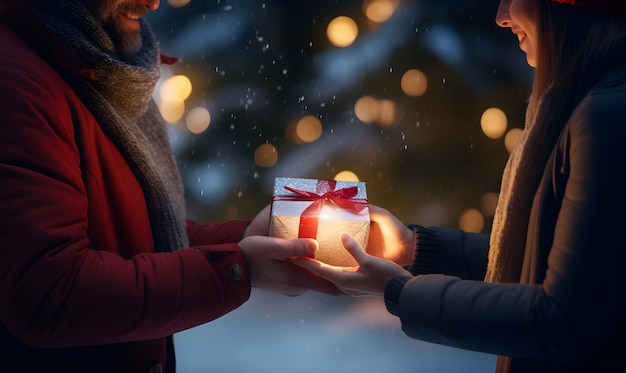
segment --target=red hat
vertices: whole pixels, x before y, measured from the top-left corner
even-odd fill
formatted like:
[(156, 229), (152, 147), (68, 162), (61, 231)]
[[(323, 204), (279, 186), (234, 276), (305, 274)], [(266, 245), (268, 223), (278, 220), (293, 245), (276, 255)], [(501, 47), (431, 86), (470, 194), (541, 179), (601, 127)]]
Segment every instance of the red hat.
[(572, 5), (590, 7), (598, 9), (612, 12), (616, 12), (626, 14), (626, 0), (548, 0), (555, 3), (569, 4)]

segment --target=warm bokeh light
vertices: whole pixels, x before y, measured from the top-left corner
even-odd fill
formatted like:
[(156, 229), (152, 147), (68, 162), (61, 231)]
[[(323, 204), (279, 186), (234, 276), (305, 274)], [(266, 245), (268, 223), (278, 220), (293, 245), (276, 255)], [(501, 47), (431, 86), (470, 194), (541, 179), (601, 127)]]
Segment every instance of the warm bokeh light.
[(401, 79), (401, 87), (404, 93), (410, 96), (416, 97), (421, 96), (426, 92), (428, 83), (427, 78), (424, 73), (420, 70), (416, 69), (410, 69), (404, 73)]
[(183, 117), (185, 110), (185, 105), (184, 101), (189, 97), (192, 91), (192, 85), (190, 79), (183, 75), (176, 75), (163, 80), (158, 90), (158, 94), (155, 98), (158, 104), (161, 114), (168, 123), (176, 123)]
[(467, 232), (474, 232), (476, 233), (481, 232), (484, 226), (484, 218), (482, 214), (478, 210), (474, 209), (468, 209), (463, 212), (459, 220), (459, 228)]
[(206, 108), (202, 107), (196, 107), (188, 112), (186, 119), (186, 125), (189, 131), (195, 134), (199, 134), (205, 131), (209, 127), (211, 120), (211, 116), (209, 112)]
[(495, 214), (495, 210), (497, 206), (498, 198), (498, 194), (490, 192), (491, 193), (486, 193), (481, 197), (480, 202), (480, 208), (482, 213), (486, 216), (492, 216)]
[(307, 115), (300, 119), (297, 123), (295, 129), (295, 134), (298, 140), (304, 143), (308, 143), (316, 141), (320, 137), (322, 133), (322, 124), (320, 120), (316, 117), (311, 115)]
[(187, 99), (190, 95), (192, 91), (192, 86), (191, 82), (189, 78), (183, 75), (175, 75), (164, 80), (160, 87), (159, 92), (160, 99), (163, 101), (174, 100), (183, 100)]
[(168, 5), (169, 5), (174, 8), (180, 8), (185, 6), (189, 4), (191, 0), (167, 0)]
[(185, 104), (183, 100), (169, 99), (171, 100), (165, 100), (160, 102), (159, 107), (160, 112), (165, 121), (171, 124), (177, 123), (183, 116), (185, 111)]
[(364, 13), (369, 20), (376, 23), (381, 23), (385, 22), (390, 19), (394, 12), (397, 5), (397, 1), (385, 0), (364, 0), (362, 9)]
[(370, 96), (363, 96), (356, 101), (354, 108), (355, 116), (361, 121), (366, 124), (375, 123), (384, 128), (391, 128), (397, 124), (399, 115), (399, 107), (394, 101), (387, 99), (380, 99)]
[(329, 41), (334, 45), (340, 47), (346, 47), (351, 45), (355, 40), (358, 35), (358, 27), (355, 21), (349, 17), (345, 16), (338, 16), (329, 22), (327, 29), (327, 36)]
[(354, 109), (356, 117), (364, 123), (372, 123), (377, 120), (378, 116), (378, 106), (377, 99), (371, 96), (364, 96), (359, 98), (355, 104)]
[(504, 140), (505, 146), (505, 147), (509, 153), (512, 152), (513, 149), (517, 143), (522, 133), (522, 129), (516, 128), (514, 128), (507, 132), (507, 133)]
[(378, 101), (378, 116), (377, 120), (379, 124), (383, 127), (389, 128), (394, 126), (397, 122), (398, 114), (398, 108), (396, 104), (392, 101), (387, 99), (383, 99)]
[(503, 136), (506, 131), (507, 127), (507, 119), (506, 115), (502, 110), (498, 108), (493, 107), (486, 110), (481, 117), (481, 127), (483, 131), (486, 136), (492, 139), (497, 139)]
[(255, 150), (254, 157), (254, 161), (258, 166), (263, 167), (271, 167), (277, 163), (278, 159), (278, 153), (276, 148), (271, 144), (266, 143), (261, 145)]
[(345, 170), (336, 174), (334, 178), (334, 180), (348, 181), (353, 182), (358, 182), (360, 181), (358, 177), (354, 172), (346, 170)]

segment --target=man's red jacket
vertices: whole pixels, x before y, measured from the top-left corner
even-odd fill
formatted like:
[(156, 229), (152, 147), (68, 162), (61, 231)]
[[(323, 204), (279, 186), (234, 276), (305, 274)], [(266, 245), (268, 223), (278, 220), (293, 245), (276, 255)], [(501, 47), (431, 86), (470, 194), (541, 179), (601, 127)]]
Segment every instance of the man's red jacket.
[[(151, 229), (142, 189), (117, 148), (103, 132), (92, 115), (57, 71), (90, 77), (92, 73), (50, 33), (23, 0), (0, 0), (0, 355), (0, 371), (123, 372), (170, 371), (174, 364), (171, 342), (172, 334), (217, 318), (241, 305), (250, 295), (250, 281), (244, 256), (237, 244), (248, 221), (237, 221), (202, 225), (188, 221), (188, 233), (192, 247), (169, 253), (154, 253)], [(228, 275), (233, 266), (243, 270), (243, 277)]]

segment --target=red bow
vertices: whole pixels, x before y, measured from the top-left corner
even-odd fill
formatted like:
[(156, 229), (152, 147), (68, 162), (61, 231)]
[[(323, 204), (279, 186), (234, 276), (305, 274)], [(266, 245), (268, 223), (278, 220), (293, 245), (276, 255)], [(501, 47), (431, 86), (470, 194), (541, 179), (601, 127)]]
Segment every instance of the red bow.
[(286, 189), (298, 195), (292, 196), (280, 196), (274, 200), (313, 201), (301, 214), (300, 220), (298, 238), (316, 238), (320, 212), (325, 203), (331, 203), (336, 205), (343, 209), (359, 213), (369, 205), (366, 199), (354, 198), (358, 192), (357, 186), (335, 190), (336, 184), (336, 180), (319, 180), (317, 184), (315, 193), (308, 191), (302, 190), (289, 186), (283, 186)]

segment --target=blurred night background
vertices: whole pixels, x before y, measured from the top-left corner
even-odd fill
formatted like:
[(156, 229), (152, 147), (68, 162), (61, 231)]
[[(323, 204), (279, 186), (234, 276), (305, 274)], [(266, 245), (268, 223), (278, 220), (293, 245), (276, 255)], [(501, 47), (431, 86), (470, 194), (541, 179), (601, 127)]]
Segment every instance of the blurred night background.
[[(366, 181), (369, 203), (387, 208), (406, 223), (458, 227), (471, 231), (489, 232), (501, 173), (512, 145), (522, 126), (532, 73), (514, 35), (494, 23), (498, 0), (321, 0), (317, 1), (251, 0), (163, 0), (160, 9), (148, 16), (165, 54), (182, 58), (176, 65), (164, 67), (155, 97), (165, 118), (171, 123), (171, 137), (186, 186), (189, 216), (201, 222), (250, 218), (270, 202), (275, 176)], [(294, 298), (253, 290), (251, 300), (239, 309), (214, 322), (177, 334), (176, 339), (179, 372), (185, 373), (206, 372), (294, 373), (315, 372), (491, 372), (495, 357), (412, 340), (403, 334), (399, 321), (387, 313), (380, 299), (336, 298), (314, 293)]]

